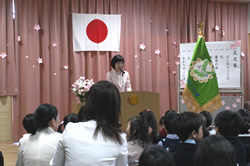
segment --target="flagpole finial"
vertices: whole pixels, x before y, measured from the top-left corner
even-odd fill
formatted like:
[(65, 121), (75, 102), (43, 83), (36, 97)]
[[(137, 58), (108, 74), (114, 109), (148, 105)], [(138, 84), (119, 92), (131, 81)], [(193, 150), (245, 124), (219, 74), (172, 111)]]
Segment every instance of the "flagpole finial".
[(197, 23), (198, 31), (198, 38), (202, 38), (205, 39), (203, 32), (204, 24), (203, 22), (199, 22)]

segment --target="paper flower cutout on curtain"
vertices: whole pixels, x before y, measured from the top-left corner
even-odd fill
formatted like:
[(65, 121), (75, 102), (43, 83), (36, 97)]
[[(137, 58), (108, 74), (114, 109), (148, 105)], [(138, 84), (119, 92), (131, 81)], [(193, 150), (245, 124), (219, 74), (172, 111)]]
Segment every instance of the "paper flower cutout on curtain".
[(176, 65), (178, 66), (180, 63), (179, 61), (176, 61), (175, 64)]
[(139, 69), (139, 65), (138, 64), (137, 69)]
[(182, 99), (181, 102), (183, 105), (185, 103), (184, 99)]
[(141, 51), (142, 50), (145, 50), (146, 46), (145, 47), (144, 43), (141, 43), (139, 47)]
[(176, 73), (176, 71), (173, 71), (174, 76)]
[(226, 110), (230, 110), (230, 107), (228, 106), (224, 108), (228, 109)]
[(225, 101), (223, 100), (221, 101), (222, 105), (225, 105)]
[(223, 29), (222, 34), (222, 36), (225, 36), (225, 31)]
[(34, 68), (35, 68), (35, 65), (31, 66)]
[(152, 61), (150, 58), (149, 62), (151, 63)]
[(69, 68), (68, 65), (64, 65), (64, 69), (67, 70)]
[(152, 20), (150, 20), (150, 23), (152, 23)]
[(137, 55), (135, 55), (134, 58), (137, 58)]
[(180, 85), (180, 88), (185, 88), (186, 85), (184, 81), (182, 80), (179, 81)]
[(159, 55), (160, 54), (160, 50), (158, 49), (156, 50), (155, 51), (155, 55)]
[(168, 32), (168, 29), (165, 29), (166, 32)]
[(237, 106), (236, 102), (235, 104), (234, 102), (232, 105), (233, 108), (236, 108)]
[(241, 101), (240, 97), (239, 99), (238, 97), (236, 100), (237, 103), (240, 103)]
[(244, 57), (245, 55), (245, 53), (243, 52), (241, 52), (241, 56)]
[(1, 58), (3, 59), (7, 57), (7, 56), (6, 52), (1, 52), (0, 55)]
[(173, 45), (177, 47), (177, 45), (175, 41), (174, 40)]
[(180, 58), (180, 54), (178, 53), (177, 57)]
[(54, 76), (58, 75), (56, 74), (58, 73), (54, 73)]
[(21, 42), (21, 36), (17, 36), (16, 40), (19, 42)]
[(54, 41), (52, 44), (53, 47), (56, 47), (57, 45), (58, 44)]
[(35, 24), (34, 29), (34, 30), (39, 31), (40, 29), (40, 25), (39, 24)]
[(26, 59), (30, 58), (28, 57), (30, 56), (25, 56)]
[(39, 57), (37, 60), (38, 63), (41, 64), (43, 63), (43, 59)]
[(219, 29), (220, 29), (218, 25), (215, 25), (214, 29), (216, 30), (214, 31), (219, 31)]

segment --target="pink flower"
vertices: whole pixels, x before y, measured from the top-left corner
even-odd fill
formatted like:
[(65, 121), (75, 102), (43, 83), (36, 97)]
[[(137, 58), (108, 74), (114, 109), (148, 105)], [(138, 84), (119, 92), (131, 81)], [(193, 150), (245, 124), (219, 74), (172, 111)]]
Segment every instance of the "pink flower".
[(21, 36), (17, 36), (16, 40), (19, 42), (21, 42)]
[(239, 99), (238, 97), (236, 100), (237, 103), (240, 103), (241, 101), (240, 97)]
[(68, 65), (64, 65), (64, 69), (67, 70), (68, 69)]
[(56, 47), (57, 45), (58, 44), (54, 41), (52, 44), (53, 47)]
[(225, 105), (225, 101), (223, 100), (221, 101), (222, 105)]
[(224, 108), (228, 109), (226, 110), (230, 110), (230, 107), (228, 106)]

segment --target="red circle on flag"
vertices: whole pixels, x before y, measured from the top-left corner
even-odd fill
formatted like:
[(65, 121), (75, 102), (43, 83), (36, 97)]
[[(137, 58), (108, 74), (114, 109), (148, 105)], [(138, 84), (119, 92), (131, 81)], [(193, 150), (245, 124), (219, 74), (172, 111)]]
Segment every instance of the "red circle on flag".
[(96, 20), (91, 21), (88, 25), (86, 29), (86, 32), (88, 37), (91, 41), (95, 43), (99, 43), (103, 42), (106, 38), (108, 34), (108, 29), (105, 23), (102, 21), (98, 19), (94, 19)]

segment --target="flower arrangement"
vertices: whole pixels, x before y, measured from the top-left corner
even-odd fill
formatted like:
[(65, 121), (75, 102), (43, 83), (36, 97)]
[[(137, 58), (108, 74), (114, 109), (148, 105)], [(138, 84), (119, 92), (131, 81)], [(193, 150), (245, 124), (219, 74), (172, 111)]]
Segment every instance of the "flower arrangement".
[(94, 84), (93, 79), (85, 79), (85, 77), (81, 76), (79, 76), (81, 77), (72, 84), (72, 89), (73, 93), (75, 93), (78, 98), (79, 96), (79, 100), (82, 102), (84, 101), (89, 90), (92, 85)]

